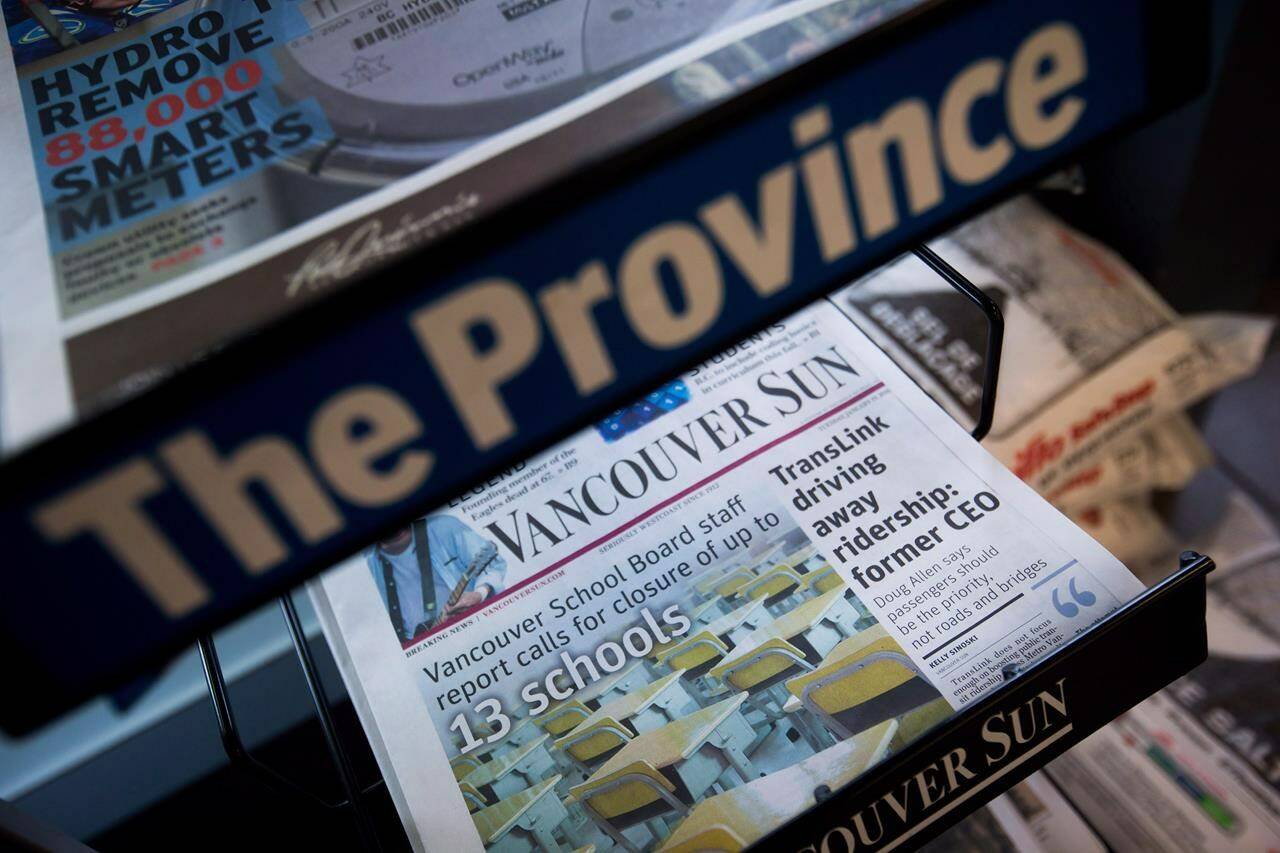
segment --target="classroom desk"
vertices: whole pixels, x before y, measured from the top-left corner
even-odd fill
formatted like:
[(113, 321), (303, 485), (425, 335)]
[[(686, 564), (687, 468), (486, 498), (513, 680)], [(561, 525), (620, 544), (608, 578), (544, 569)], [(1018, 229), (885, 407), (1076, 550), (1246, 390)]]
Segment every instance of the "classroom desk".
[(785, 682), (786, 690), (840, 739), (939, 699), (940, 695), (883, 625), (877, 624), (843, 640), (831, 649), (813, 670), (789, 679)]
[(828, 562), (801, 575), (801, 584), (800, 588), (803, 593), (811, 591), (819, 595), (838, 588), (843, 590), (846, 586), (844, 580)]
[(718, 598), (728, 601), (743, 586), (751, 581), (756, 575), (755, 567), (740, 567), (724, 575), (713, 584), (707, 594), (712, 598)]
[(717, 618), (720, 614), (717, 601), (713, 599), (696, 604), (686, 612), (682, 607), (682, 612), (691, 621), (691, 626), (695, 627), (707, 624)]
[[(733, 570), (733, 566), (724, 568), (714, 569), (705, 571), (702, 577), (698, 578), (693, 584), (693, 590), (700, 597), (705, 597), (710, 595), (712, 587), (729, 572)], [(710, 600), (714, 600), (713, 596)]]
[(816, 804), (815, 790), (823, 785), (834, 792), (886, 757), (898, 725), (893, 721), (887, 721), (789, 767), (707, 799), (697, 804), (675, 829), (660, 849), (664, 853), (692, 853), (709, 850), (736, 852), (757, 841), (782, 824)]
[(660, 654), (658, 663), (677, 669), (685, 669), (687, 677), (696, 677), (702, 674), (729, 650), (731, 646), (772, 618), (765, 610), (763, 601), (751, 601), (717, 618), (703, 629), (692, 631), (666, 647)]
[(484, 795), (468, 782), (463, 781), (459, 781), (459, 788), (468, 807), (468, 811), (473, 813), (486, 806), (488, 802)]
[(620, 696), (634, 691), (651, 680), (650, 673), (642, 660), (637, 660), (619, 671), (583, 688), (567, 698), (553, 703), (544, 712), (533, 719), (536, 724), (549, 734), (559, 736), (567, 733), (588, 717), (602, 702), (611, 700), (615, 694)]
[[(741, 712), (746, 694), (738, 694), (659, 728), (639, 735), (607, 760), (586, 781), (570, 789), (574, 801), (581, 802), (592, 819), (623, 848), (634, 849), (621, 833), (622, 828), (672, 810), (682, 814), (732, 767), (743, 782), (760, 777), (743, 751), (755, 740), (755, 733)], [(683, 789), (690, 799), (686, 802), (676, 794)]]
[(570, 732), (556, 740), (554, 746), (563, 751), (586, 768), (593, 766), (640, 733), (659, 728), (674, 720), (680, 714), (698, 706), (681, 681), (682, 671), (675, 671), (626, 695), (602, 705)]
[(737, 590), (735, 596), (741, 600), (763, 600), (768, 607), (784, 599), (801, 586), (803, 575), (795, 569), (783, 562), (761, 572)]
[(808, 544), (803, 547), (785, 556), (781, 561), (784, 564), (794, 568), (798, 568), (818, 554), (817, 548), (812, 544)]
[[(529, 717), (515, 723), (505, 737), (499, 741), (487, 744), (465, 755), (458, 756), (450, 761), (456, 778), (463, 778), (473, 769), (481, 764), (524, 745), (540, 736), (543, 732)], [(468, 766), (459, 777), (459, 768), (465, 765)]]
[(785, 546), (785, 542), (777, 541), (757, 554), (748, 555), (747, 564), (756, 567), (772, 563)]
[(856, 633), (857, 611), (845, 597), (842, 587), (803, 602), (790, 611), (753, 631), (722, 660), (709, 671), (709, 675), (724, 682), (734, 689), (755, 692), (766, 689), (792, 673), (795, 668), (810, 670), (842, 639)]
[(554, 770), (554, 762), (547, 748), (550, 735), (545, 734), (510, 752), (483, 763), (462, 779), (482, 793), (491, 801), (507, 797), (539, 781)]
[[(690, 633), (718, 619), (723, 613), (720, 607), (721, 601), (715, 597), (705, 600), (700, 600), (691, 593), (680, 602), (680, 612), (690, 620)], [(684, 636), (671, 639), (665, 643), (657, 643), (645, 657), (651, 662), (656, 664), (660, 661), (665, 652), (673, 648), (683, 640)]]
[(554, 834), (555, 828), (568, 818), (567, 810), (555, 793), (555, 787), (563, 778), (556, 774), (471, 815), (483, 843), (490, 853), (509, 853), (538, 850), (556, 853), (562, 849)]

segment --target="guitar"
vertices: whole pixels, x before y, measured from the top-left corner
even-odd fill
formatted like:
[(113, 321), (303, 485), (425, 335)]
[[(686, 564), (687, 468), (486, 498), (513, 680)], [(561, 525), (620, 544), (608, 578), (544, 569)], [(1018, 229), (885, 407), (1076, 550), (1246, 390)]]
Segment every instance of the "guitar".
[(449, 608), (453, 607), (462, 596), (473, 579), (480, 574), (498, 558), (497, 547), (491, 543), (486, 543), (463, 572), (458, 582), (452, 590), (446, 603), (438, 615), (433, 627), (439, 625), (456, 614), (448, 613)]

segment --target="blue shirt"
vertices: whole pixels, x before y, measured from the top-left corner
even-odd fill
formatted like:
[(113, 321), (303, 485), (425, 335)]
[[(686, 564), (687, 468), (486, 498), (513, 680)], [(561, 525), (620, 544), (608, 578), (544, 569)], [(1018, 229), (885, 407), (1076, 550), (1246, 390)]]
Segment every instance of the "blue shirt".
[[(448, 515), (428, 516), (426, 527), (436, 603), (435, 615), (424, 611), (422, 579), (417, 553), (419, 542), (415, 540), (401, 554), (392, 554), (375, 545), (367, 551), (367, 562), (385, 606), (390, 607), (382, 560), (386, 560), (391, 566), (402, 621), (401, 634), (411, 636), (417, 627), (441, 612), (466, 569), (482, 550), (495, 548), (464, 523)], [(467, 584), (466, 589), (473, 590), (483, 585), (497, 593), (504, 588), (506, 561), (498, 554), (485, 569)]]

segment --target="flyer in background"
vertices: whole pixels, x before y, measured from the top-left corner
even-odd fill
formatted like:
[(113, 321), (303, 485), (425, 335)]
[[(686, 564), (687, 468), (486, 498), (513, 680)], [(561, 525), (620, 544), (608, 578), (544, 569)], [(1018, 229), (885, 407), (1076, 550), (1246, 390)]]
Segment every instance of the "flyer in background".
[(1238, 491), (1209, 541), (1201, 543), (1220, 563), (1209, 579), (1207, 612), (1209, 660), (1050, 764), (1046, 770), (1112, 847), (1119, 850), (1280, 851), (1280, 617), (1280, 536), (1267, 516)]
[(11, 272), (0, 295), (0, 438), (11, 448), (98, 405), (127, 396), (234, 339), (447, 234), (599, 156), (652, 134), (871, 26), (914, 0), (704, 0), (695, 4), (622, 0), (370, 0), (4, 0), (7, 46), (0, 48), (0, 111), (13, 120), (0, 127), (6, 209), (0, 211), (0, 245)]

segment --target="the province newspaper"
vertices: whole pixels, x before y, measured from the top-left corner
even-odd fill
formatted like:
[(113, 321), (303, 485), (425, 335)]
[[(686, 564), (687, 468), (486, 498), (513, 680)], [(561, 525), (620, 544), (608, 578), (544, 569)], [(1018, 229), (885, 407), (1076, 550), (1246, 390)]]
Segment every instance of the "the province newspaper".
[(820, 785), (834, 790), (1114, 610), (1142, 588), (1125, 567), (987, 453), (829, 302), (821, 302), (765, 330), (582, 432), (464, 494), (324, 575), (311, 589), (329, 639), (413, 845), (438, 850), (596, 849), (667, 850), (744, 846), (808, 807)]

